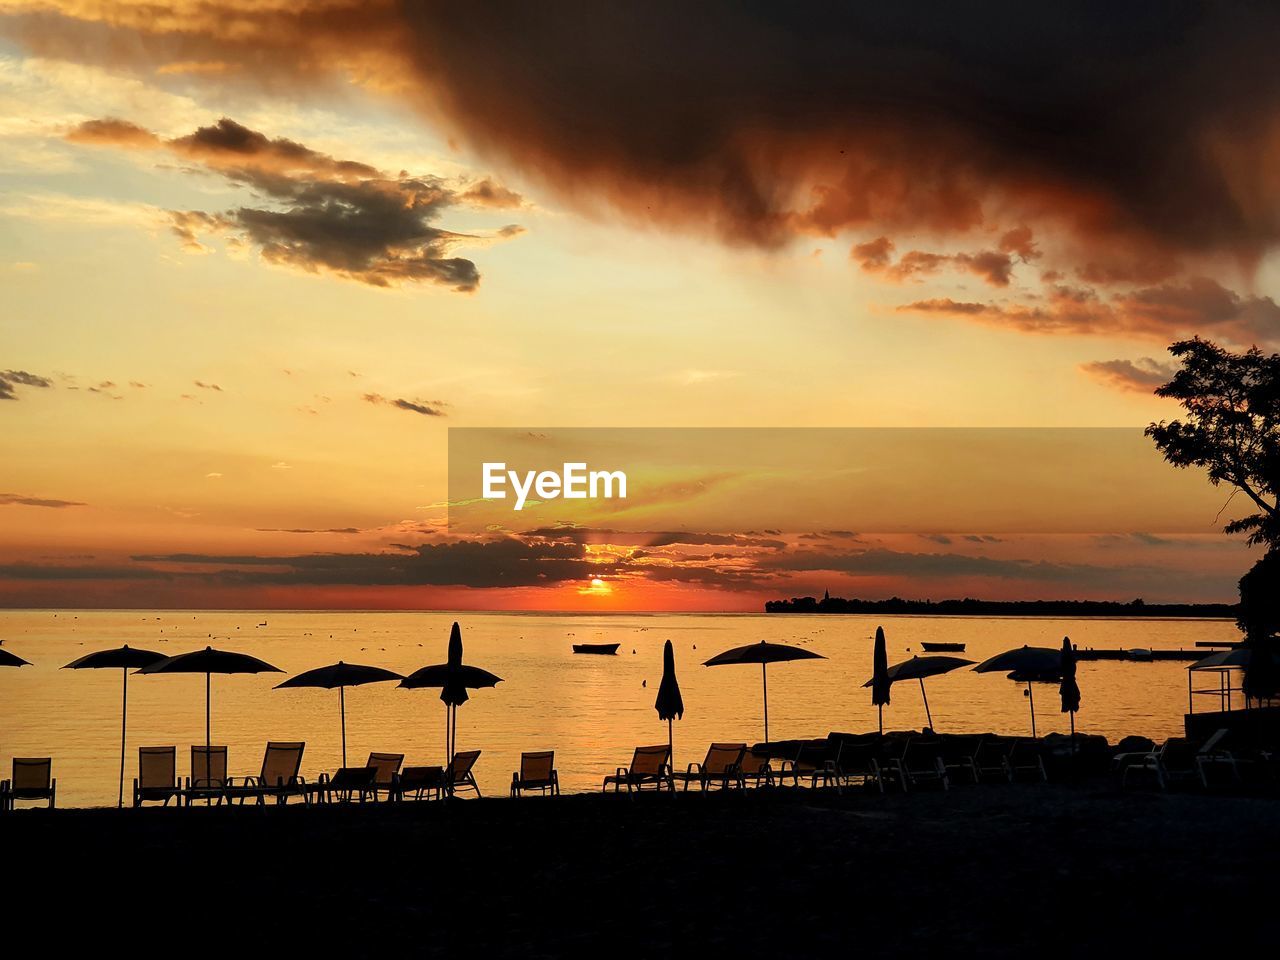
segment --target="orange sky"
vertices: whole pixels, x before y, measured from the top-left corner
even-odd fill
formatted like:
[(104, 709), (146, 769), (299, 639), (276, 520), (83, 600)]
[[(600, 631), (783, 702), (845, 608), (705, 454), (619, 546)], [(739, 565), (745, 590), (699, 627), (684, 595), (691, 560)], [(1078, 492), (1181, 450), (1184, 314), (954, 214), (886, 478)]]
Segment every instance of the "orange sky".
[[(1233, 346), (1280, 341), (1271, 150), (1277, 95), (1249, 65), (1271, 60), (1234, 12), (1203, 12), (1105, 27), (1152, 62), (1181, 65), (1155, 97), (1127, 61), (1078, 63), (1074, 22), (1030, 21), (1016, 50), (948, 17), (905, 32), (888, 11), (832, 13), (828, 24), (711, 3), (673, 33), (658, 14), (588, 18), (566, 31), (557, 11), (479, 9), (460, 19), (446, 5), (230, 0), (209, 4), (0, 0), (0, 281), (5, 293), (0, 342), (0, 605), (432, 608), (758, 610), (770, 597), (816, 594), (1230, 600), (1252, 553), (1219, 533), (1226, 493), (1150, 459), (1135, 489), (1123, 456), (1079, 456), (1057, 472), (1071, 482), (1033, 496), (961, 475), (935, 446), (904, 444), (895, 483), (868, 487), (814, 450), (797, 455), (796, 475), (835, 477), (826, 488), (779, 494), (776, 474), (731, 448), (681, 451), (679, 469), (647, 484), (621, 517), (590, 511), (448, 529), (450, 428), (1122, 427), (1134, 430), (1178, 411), (1150, 391), (1172, 373), (1163, 348), (1196, 332)], [(1009, 477), (1048, 461), (1031, 447), (1002, 447), (990, 461)], [(894, 57), (862, 48), (870, 35), (896, 36)], [(600, 539), (554, 529), (557, 522), (617, 531)], [(581, 33), (599, 56), (569, 55), (561, 45)], [(1223, 18), (1213, 31), (1171, 22), (1191, 15)]]

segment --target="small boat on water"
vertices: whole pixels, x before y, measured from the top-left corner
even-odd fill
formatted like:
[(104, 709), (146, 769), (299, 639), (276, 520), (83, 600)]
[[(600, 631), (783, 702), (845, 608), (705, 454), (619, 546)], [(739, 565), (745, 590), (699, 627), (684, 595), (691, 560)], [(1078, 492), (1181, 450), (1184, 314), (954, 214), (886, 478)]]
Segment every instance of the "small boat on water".
[(616, 655), (620, 643), (586, 643), (578, 644), (574, 643), (572, 647), (574, 654)]
[(960, 642), (922, 642), (921, 645), (926, 652), (964, 652), (967, 644)]

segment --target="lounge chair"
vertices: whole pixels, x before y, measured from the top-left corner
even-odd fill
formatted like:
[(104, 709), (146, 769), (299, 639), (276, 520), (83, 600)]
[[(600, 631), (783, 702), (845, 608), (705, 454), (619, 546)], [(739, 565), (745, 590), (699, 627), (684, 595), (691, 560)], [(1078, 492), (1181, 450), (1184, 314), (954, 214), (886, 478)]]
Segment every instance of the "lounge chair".
[(397, 754), (370, 752), (366, 766), (375, 768), (374, 781), (372, 792), (374, 800), (378, 799), (380, 794), (385, 794), (388, 799), (393, 799), (397, 795), (399, 772), (404, 758), (404, 754)]
[(400, 800), (422, 800), (427, 795), (432, 795), (436, 798), (442, 796), (444, 781), (444, 768), (439, 766), (410, 766), (403, 769), (397, 780), (396, 798)]
[(940, 783), (944, 790), (949, 790), (949, 777), (943, 760), (941, 739), (933, 736), (911, 737), (906, 745), (901, 758), (901, 767), (904, 777), (904, 790), (908, 781), (913, 787), (931, 781)]
[(1009, 757), (1015, 743), (1014, 738), (994, 736), (988, 736), (981, 739), (974, 753), (974, 765), (980, 782), (994, 777), (1007, 783), (1013, 779), (1009, 764)]
[(336, 798), (340, 802), (349, 802), (354, 799), (363, 804), (373, 793), (375, 786), (376, 768), (369, 766), (340, 768), (334, 774), (322, 773), (316, 782), (305, 785), (305, 793), (308, 802), (315, 801), (321, 803), (329, 802)]
[(220, 805), (225, 796), (225, 788), (228, 780), (227, 773), (228, 750), (227, 746), (211, 746), (200, 745), (191, 747), (191, 775), (186, 779), (182, 793), (182, 799), (187, 807), (195, 800), (204, 800), (208, 803), (216, 800)]
[(133, 780), (133, 807), (139, 807), (146, 801), (158, 801), (167, 806), (171, 799), (181, 806), (182, 791), (179, 786), (176, 771), (176, 747), (172, 746), (156, 747), (139, 747), (138, 777)]
[(820, 779), (823, 786), (839, 785), (837, 774), (842, 742), (837, 740), (833, 746), (826, 738), (820, 740), (802, 741), (797, 744), (794, 759), (781, 761), (778, 777), (781, 782), (790, 777), (795, 786), (799, 786), (802, 779), (809, 779), (811, 787), (817, 788)]
[(12, 762), (12, 778), (9, 784), (7, 798), (8, 809), (12, 810), (16, 801), (46, 801), (49, 809), (55, 808), (56, 780), (51, 775), (51, 758), (14, 758)]
[(701, 790), (706, 791), (713, 785), (719, 785), (723, 790), (735, 785), (742, 786), (739, 768), (743, 756), (747, 751), (746, 743), (711, 743), (704, 761), (690, 763), (685, 772), (676, 772), (672, 774), (674, 780), (683, 782), (686, 793), (691, 782), (699, 784)]
[(521, 753), (520, 771), (512, 772), (511, 797), (517, 797), (527, 790), (538, 790), (544, 796), (549, 793), (553, 796), (559, 795), (558, 773), (554, 767), (554, 751)]
[(651, 786), (660, 791), (665, 787), (669, 790), (674, 790), (674, 785), (669, 767), (670, 749), (668, 745), (636, 747), (630, 767), (617, 767), (615, 774), (604, 777), (603, 788), (606, 792), (611, 783), (617, 793), (625, 786), (629, 795), (633, 789), (640, 792), (645, 786)]
[(1008, 769), (1010, 782), (1016, 780), (1019, 774), (1029, 774), (1034, 778), (1047, 783), (1048, 777), (1043, 760), (1039, 741), (1031, 738), (1016, 738), (1009, 750), (1006, 762)]
[(1269, 755), (1253, 746), (1239, 743), (1237, 738), (1233, 738), (1229, 729), (1219, 729), (1197, 751), (1196, 762), (1200, 770), (1202, 780), (1206, 787), (1212, 786), (1210, 773), (1217, 769), (1226, 769), (1230, 776), (1230, 784), (1238, 785), (1244, 782), (1243, 772), (1265, 775), (1270, 772)]
[(910, 779), (905, 766), (905, 755), (913, 737), (908, 735), (893, 734), (880, 737), (877, 743), (875, 759), (879, 767), (882, 780), (893, 780), (904, 793), (908, 790)]
[(1220, 731), (1203, 744), (1186, 738), (1170, 738), (1159, 748), (1141, 756), (1121, 755), (1115, 759), (1121, 770), (1121, 787), (1127, 787), (1131, 777), (1149, 774), (1163, 791), (1181, 783), (1197, 782), (1203, 787), (1208, 788), (1207, 766), (1220, 761), (1211, 759), (1226, 731)]
[(961, 776), (971, 779), (974, 784), (980, 783), (981, 775), (976, 763), (976, 755), (982, 739), (978, 736), (954, 735), (945, 735), (940, 738), (939, 751), (944, 770), (949, 778), (953, 776)]
[(353, 798), (362, 804), (366, 799), (377, 801), (380, 791), (392, 799), (397, 795), (399, 769), (403, 758), (402, 754), (371, 753), (365, 766), (340, 768), (335, 774), (322, 773), (316, 782), (305, 785), (308, 798), (324, 803), (336, 798), (342, 802), (350, 802)]
[(447, 768), (429, 767), (407, 768), (400, 781), (400, 792), (403, 799), (406, 792), (414, 791), (414, 799), (422, 799), (424, 793), (433, 792), (436, 798), (451, 796), (463, 790), (472, 790), (478, 798), (482, 795), (474, 776), (473, 768), (482, 751), (457, 751)]
[(478, 758), (481, 754), (481, 750), (456, 752), (444, 774), (445, 783), (444, 787), (446, 795), (452, 796), (461, 790), (473, 790), (478, 798), (482, 795), (475, 779), (473, 769)]
[(841, 740), (836, 774), (838, 783), (842, 785), (857, 783), (864, 786), (874, 783), (880, 792), (884, 792), (883, 778), (877, 757), (878, 747), (874, 741), (865, 739), (850, 739), (846, 738)]
[(746, 750), (740, 760), (738, 774), (740, 784), (744, 787), (750, 784), (756, 786), (763, 784), (767, 786), (775, 785), (774, 773), (770, 758), (766, 755), (757, 753), (752, 750)]
[(10, 784), (10, 780), (0, 780), (0, 812), (4, 812), (10, 810), (10, 800), (9, 796)]
[(306, 803), (308, 799), (306, 780), (299, 775), (305, 742), (268, 742), (259, 776), (246, 776), (236, 783), (236, 778), (228, 778), (225, 793), (229, 802), (238, 799), (242, 806), (246, 799), (253, 799), (257, 805), (263, 805), (268, 797), (274, 798), (278, 804), (286, 804), (290, 796), (300, 796)]

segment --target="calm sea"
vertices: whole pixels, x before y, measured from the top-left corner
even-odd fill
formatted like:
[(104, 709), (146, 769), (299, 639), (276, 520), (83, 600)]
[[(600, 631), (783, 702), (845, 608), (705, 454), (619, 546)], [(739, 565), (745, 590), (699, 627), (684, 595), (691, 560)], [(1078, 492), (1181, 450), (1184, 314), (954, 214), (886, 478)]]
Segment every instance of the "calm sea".
[[(266, 740), (305, 740), (304, 775), (311, 777), (340, 765), (338, 691), (271, 689), (287, 675), (340, 660), (382, 666), (401, 673), (444, 660), (450, 624), (461, 621), (466, 660), (505, 678), (495, 689), (476, 691), (459, 713), (458, 749), (482, 748), (476, 774), (485, 793), (505, 794), (522, 750), (554, 749), (564, 790), (598, 790), (602, 777), (628, 761), (635, 745), (666, 742), (666, 728), (654, 711), (663, 640), (672, 639), (687, 713), (675, 726), (676, 765), (702, 759), (708, 742), (763, 740), (760, 670), (749, 666), (702, 667), (702, 661), (727, 648), (763, 639), (800, 645), (828, 658), (772, 665), (767, 679), (772, 740), (874, 729), (876, 712), (862, 683), (870, 676), (872, 639), (877, 623), (885, 626), (891, 664), (921, 651), (921, 641), (963, 641), (973, 661), (1022, 644), (1057, 646), (1066, 634), (1080, 647), (1166, 649), (1240, 637), (1232, 623), (1219, 621), (1105, 620), (758, 615), (586, 615), (342, 612), (2, 611), (0, 633), (6, 648), (34, 666), (0, 670), (0, 769), (7, 778), (12, 756), (53, 756), (61, 806), (113, 804), (117, 793), (121, 671), (66, 671), (58, 668), (87, 652), (124, 643), (169, 654), (212, 646), (254, 654), (286, 673), (213, 677), (213, 742), (227, 745), (233, 774), (256, 774)], [(1180, 733), (1188, 698), (1184, 663), (1081, 663), (1078, 675), (1084, 698), (1077, 729), (1115, 739), (1129, 733), (1159, 739)], [(405, 753), (407, 764), (440, 764), (444, 750), (444, 708), (435, 692), (377, 684), (347, 690), (348, 759), (357, 763), (371, 750)], [(138, 745), (178, 745), (179, 775), (188, 774), (189, 744), (204, 742), (204, 676), (131, 676), (128, 777), (133, 778)], [(966, 669), (926, 682), (938, 731), (1030, 733), (1026, 689), (998, 674), (977, 675)], [(899, 684), (886, 711), (886, 729), (918, 729), (925, 721), (918, 685)], [(1035, 687), (1038, 732), (1066, 731), (1053, 686)], [(617, 657), (573, 655), (573, 642), (619, 642)]]

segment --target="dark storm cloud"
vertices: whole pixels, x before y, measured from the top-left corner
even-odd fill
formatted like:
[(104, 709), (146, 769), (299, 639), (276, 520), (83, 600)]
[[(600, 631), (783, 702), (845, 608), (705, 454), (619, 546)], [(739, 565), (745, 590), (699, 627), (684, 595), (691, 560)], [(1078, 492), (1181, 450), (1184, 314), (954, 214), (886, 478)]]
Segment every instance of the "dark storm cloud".
[(448, 415), (444, 408), (449, 405), (443, 401), (435, 400), (427, 401), (418, 399), (412, 400), (401, 398), (391, 399), (377, 393), (366, 393), (363, 398), (366, 402), (376, 405), (387, 405), (410, 412), (432, 417), (444, 417)]
[(1121, 359), (1102, 361), (1091, 361), (1080, 366), (1081, 371), (1107, 385), (1123, 390), (1148, 394), (1152, 394), (1155, 389), (1171, 379), (1176, 369), (1172, 365), (1161, 363), (1151, 358), (1142, 358), (1136, 361)]
[(20, 370), (0, 371), (0, 400), (17, 400), (17, 394), (16, 387), (23, 386), (42, 388), (49, 388), (53, 385), (50, 379)]
[[(128, 121), (107, 119), (84, 122), (66, 134), (72, 142), (137, 150), (165, 150), (252, 190), (270, 202), (268, 206), (246, 206), (222, 212), (169, 210), (170, 227), (188, 250), (204, 250), (202, 234), (227, 234), (233, 242), (253, 245), (265, 261), (310, 272), (323, 271), (379, 287), (427, 281), (467, 293), (477, 288), (480, 275), (473, 261), (448, 255), (454, 243), (468, 238), (435, 225), (444, 213), (456, 205), (518, 206), (521, 198), (489, 178), (457, 188), (440, 177), (384, 174), (369, 164), (333, 157), (286, 138), (271, 138), (226, 117), (188, 135), (166, 140)], [(512, 226), (496, 232), (503, 239), (518, 235), (520, 228)]]
[(143, 566), (77, 566), (46, 564), (15, 563), (11, 564), (0, 564), (0, 580), (6, 579), (32, 581), (81, 581), (104, 580), (166, 580), (171, 578), (170, 574)]
[(465, 586), (479, 588), (545, 586), (614, 574), (615, 564), (591, 562), (581, 545), (565, 543), (527, 543), (509, 538), (495, 541), (421, 544), (399, 553), (318, 554), (277, 557), (252, 555), (172, 554), (133, 557), (134, 562), (214, 566), (220, 568), (202, 576), (227, 584), (407, 586), (411, 585)]
[(1254, 257), (1278, 239), (1277, 166), (1269, 160), (1280, 90), (1274, 59), (1280, 9), (1265, 4), (1117, 4), (1095, 0), (1066, 4), (782, 4), (760, 0), (710, 0), (697, 4), (533, 4), (503, 0), (468, 7), (465, 16), (444, 0), (250, 4), (233, 0), (195, 4), (89, 5), (49, 0), (44, 9), (8, 16), (3, 32), (41, 56), (156, 69), (198, 81), (313, 91), (354, 76), (414, 102), (476, 149), (507, 160), (585, 204), (604, 200), (642, 220), (708, 228), (731, 240), (772, 246), (800, 233), (832, 234), (846, 230), (964, 232), (1052, 219), (1088, 246), (1104, 270), (1130, 274), (1111, 253), (1149, 264), (1170, 253), (1225, 252)]
[(1239, 344), (1280, 344), (1280, 306), (1270, 297), (1238, 294), (1209, 277), (1197, 277), (1182, 281), (1107, 295), (1092, 288), (1059, 284), (1050, 286), (1044, 295), (1017, 302), (989, 301), (958, 301), (947, 297), (921, 300), (898, 307), (898, 311), (972, 320), (995, 326), (1031, 333), (1101, 334), (1122, 333), (1143, 338), (1163, 340), (1197, 333)]
[(745, 534), (726, 534), (680, 531), (621, 531), (609, 529), (566, 526), (533, 529), (522, 533), (520, 537), (583, 544), (609, 544), (619, 546), (659, 547), (677, 545), (729, 546), (780, 549), (787, 545), (784, 541)]
[(1168, 578), (1168, 571), (1129, 566), (1119, 568), (1085, 564), (993, 558), (952, 553), (912, 553), (879, 548), (851, 553), (821, 553), (810, 551), (784, 554), (759, 560), (759, 566), (764, 569), (795, 572), (806, 571), (829, 571), (866, 576), (889, 576), (915, 578), (979, 577), (983, 578), (1076, 584), (1089, 587), (1112, 585), (1118, 577), (1127, 580)]
[(71, 507), (86, 506), (83, 502), (27, 496), (10, 493), (0, 493), (0, 506), (9, 505), (16, 505), (58, 509)]

